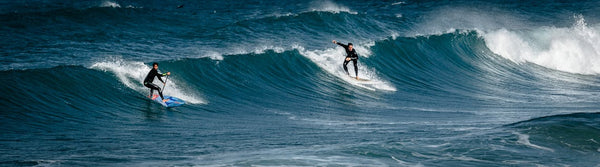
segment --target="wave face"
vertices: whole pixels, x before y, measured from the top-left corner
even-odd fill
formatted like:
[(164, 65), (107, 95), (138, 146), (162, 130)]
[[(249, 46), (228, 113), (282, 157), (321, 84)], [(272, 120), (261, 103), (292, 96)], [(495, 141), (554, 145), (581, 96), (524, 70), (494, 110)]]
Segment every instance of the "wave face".
[[(595, 166), (600, 163), (600, 104), (600, 65), (600, 5), (599, 1), (538, 2), (476, 1), (429, 2), (413, 1), (245, 1), (228, 2), (114, 1), (110, 0), (62, 1), (34, 1), (0, 2), (0, 79), (5, 82), (0, 88), (5, 95), (0, 102), (0, 155), (0, 165), (14, 166), (331, 166)], [(164, 87), (164, 93), (185, 100), (187, 105), (168, 109), (146, 98), (150, 92), (141, 83), (154, 61), (160, 64), (160, 71), (172, 73)], [(359, 55), (358, 76), (369, 81), (358, 81), (345, 75), (342, 65), (345, 52), (331, 40), (353, 44)], [(355, 72), (350, 62), (350, 75)]]

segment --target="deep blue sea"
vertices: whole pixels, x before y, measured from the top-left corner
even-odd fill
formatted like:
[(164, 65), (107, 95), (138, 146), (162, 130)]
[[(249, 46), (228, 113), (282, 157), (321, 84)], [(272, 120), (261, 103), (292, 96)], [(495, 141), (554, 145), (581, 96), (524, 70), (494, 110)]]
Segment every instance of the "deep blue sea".
[[(440, 1), (400, 0), (261, 0), (257, 1), (127, 0), (20, 0), (0, 2), (0, 106), (0, 166), (444, 166), (567, 166), (600, 167), (600, 0), (572, 1), (462, 0)], [(153, 62), (159, 62), (159, 72), (171, 72), (163, 94), (181, 98), (188, 103), (179, 107), (167, 108), (147, 98), (150, 90), (141, 84)], [(333, 42), (353, 43), (359, 55), (358, 66), (359, 77), (370, 81), (358, 81), (347, 76), (342, 67), (345, 51)], [(355, 75), (351, 62), (350, 73)]]

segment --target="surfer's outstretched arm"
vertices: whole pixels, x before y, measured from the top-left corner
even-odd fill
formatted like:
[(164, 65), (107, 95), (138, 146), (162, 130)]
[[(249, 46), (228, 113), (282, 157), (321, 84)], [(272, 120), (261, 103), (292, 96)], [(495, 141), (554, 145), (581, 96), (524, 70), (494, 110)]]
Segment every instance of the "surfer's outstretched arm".
[(349, 45), (345, 45), (334, 40), (332, 42), (335, 44), (339, 45), (345, 48), (349, 47), (347, 46)]

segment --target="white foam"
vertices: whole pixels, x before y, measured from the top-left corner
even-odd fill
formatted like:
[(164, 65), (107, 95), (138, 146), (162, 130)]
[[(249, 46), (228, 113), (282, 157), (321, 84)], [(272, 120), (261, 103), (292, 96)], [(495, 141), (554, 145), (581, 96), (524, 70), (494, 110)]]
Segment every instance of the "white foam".
[(224, 59), (223, 55), (217, 52), (211, 51), (210, 51), (206, 53), (205, 56), (202, 57), (208, 57), (213, 60), (222, 60)]
[[(118, 77), (121, 82), (128, 87), (142, 94), (143, 95), (148, 96), (149, 92), (149, 88), (145, 87), (142, 83), (151, 68), (142, 62), (129, 62), (118, 59), (113, 61), (108, 61), (98, 62), (92, 65), (90, 68), (105, 71), (111, 72)], [(179, 81), (171, 77), (170, 77), (167, 82), (164, 93), (164, 95), (169, 95), (177, 97), (182, 99), (187, 102), (195, 104), (205, 104), (206, 102), (202, 99), (197, 97), (192, 91), (184, 89), (178, 86)], [(155, 84), (163, 86), (164, 85), (155, 79)], [(173, 73), (172, 73), (172, 75), (178, 75)]]
[(531, 30), (518, 31), (512, 30), (502, 29), (482, 34), (488, 48), (494, 53), (506, 58), (517, 63), (523, 63), (527, 62), (534, 63), (549, 68), (572, 73), (587, 74), (600, 74), (600, 34), (600, 26), (588, 26), (582, 15), (575, 16), (576, 20), (575, 24), (571, 27), (562, 28), (552, 27), (543, 27)]
[(400, 2), (395, 2), (390, 5), (399, 5), (406, 4), (406, 2), (402, 1), (398, 1)]
[(419, 167), (423, 167), (423, 165), (419, 163), (415, 164), (412, 164), (405, 161), (403, 161), (393, 156), (389, 156), (394, 160), (401, 166), (406, 166)]
[(303, 164), (309, 164), (312, 166), (386, 166), (386, 162), (375, 159), (356, 158), (347, 156), (329, 155), (322, 154), (320, 155), (316, 155), (314, 153), (329, 152), (343, 146), (337, 145), (314, 145), (307, 147), (287, 147), (283, 148), (261, 149), (253, 151), (244, 151), (244, 150), (225, 153), (214, 155), (199, 155), (190, 163), (202, 166), (239, 166), (245, 164), (251, 164), (258, 167), (263, 166), (307, 166)]
[(335, 13), (346, 12), (352, 14), (357, 14), (357, 12), (351, 11), (348, 7), (341, 5), (339, 5), (329, 0), (324, 0), (326, 1), (313, 1), (311, 10), (314, 11), (318, 11)]
[(236, 55), (257, 54), (263, 54), (268, 51), (272, 51), (276, 53), (282, 53), (288, 50), (292, 50), (292, 47), (287, 48), (271, 45), (257, 45), (253, 47), (249, 47), (245, 45), (241, 45), (237, 46), (232, 46), (228, 48), (220, 49), (210, 48), (206, 48), (202, 49), (197, 47), (190, 47), (182, 48), (183, 51), (189, 52), (188, 54), (193, 56), (184, 56), (184, 58), (208, 58), (219, 61), (224, 60), (227, 56), (231, 55), (238, 56)]
[(243, 47), (245, 46), (232, 47), (221, 54), (220, 58), (214, 59), (216, 60), (220, 60), (224, 59), (222, 55), (236, 55), (255, 54), (263, 54), (267, 52), (268, 51), (272, 51), (276, 53), (282, 53), (286, 51), (286, 50), (290, 50), (293, 48), (287, 49), (282, 47), (270, 45), (258, 45), (260, 46), (252, 47)]
[(471, 157), (468, 157), (463, 155), (459, 157), (452, 157), (455, 159), (463, 161), (481, 162), (486, 163), (491, 163), (492, 161), (483, 160)]
[(102, 7), (106, 7), (117, 8), (121, 8), (120, 4), (117, 3), (112, 1), (105, 1), (99, 6)]
[(423, 147), (433, 148), (437, 148), (447, 146), (451, 144), (449, 143), (442, 143), (444, 144), (432, 145), (426, 145)]
[(523, 144), (523, 145), (534, 148), (549, 151), (554, 152), (554, 150), (549, 148), (537, 145), (530, 143), (529, 137), (530, 137), (529, 135), (518, 133), (515, 132), (514, 134), (518, 136), (518, 140), (517, 143)]
[(290, 12), (285, 13), (281, 14), (283, 13), (274, 13), (268, 17), (278, 17), (276, 18), (285, 17), (296, 16), (298, 15)]
[[(343, 69), (342, 64), (344, 58), (345, 52), (342, 47), (331, 48), (323, 50), (307, 50), (300, 46), (294, 46), (300, 53), (314, 62), (320, 67), (326, 71), (339, 78), (353, 85), (367, 89), (372, 90), (377, 90), (396, 91), (395, 87), (387, 81), (381, 80), (376, 74), (375, 70), (371, 69), (363, 64), (358, 60), (359, 78), (367, 79), (371, 80), (367, 82), (362, 81), (358, 81), (350, 77), (348, 77)], [(368, 47), (370, 45), (374, 45), (374, 43), (368, 43), (370, 44), (362, 45), (358, 44), (354, 45), (360, 57), (368, 57), (372, 54)], [(348, 63), (348, 70), (351, 75), (355, 74), (354, 73), (354, 69), (352, 63)], [(336, 46), (338, 45), (332, 44)]]
[(282, 53), (287, 49), (281, 48), (283, 47), (273, 46), (269, 46), (265, 45), (263, 46), (254, 48), (254, 51), (251, 53), (258, 54), (264, 54), (265, 52), (266, 51), (271, 50), (277, 53)]

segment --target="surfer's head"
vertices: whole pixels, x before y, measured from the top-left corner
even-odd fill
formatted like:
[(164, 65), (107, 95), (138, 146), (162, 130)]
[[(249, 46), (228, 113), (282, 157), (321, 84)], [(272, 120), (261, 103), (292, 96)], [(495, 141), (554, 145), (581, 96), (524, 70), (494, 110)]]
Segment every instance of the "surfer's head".
[(154, 62), (153, 64), (153, 68), (156, 69), (158, 69), (158, 63)]
[(353, 49), (353, 44), (352, 43), (348, 43), (348, 49), (351, 50)]

